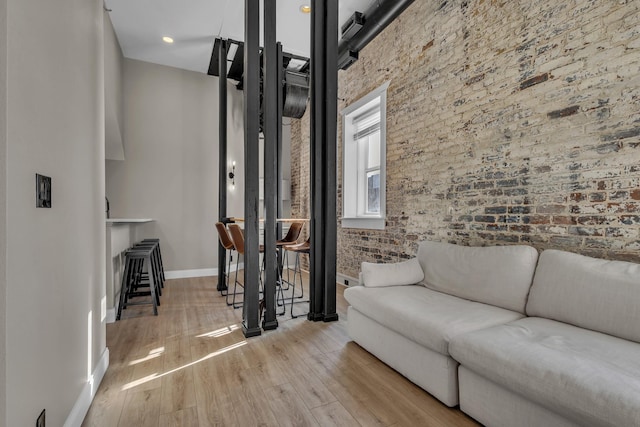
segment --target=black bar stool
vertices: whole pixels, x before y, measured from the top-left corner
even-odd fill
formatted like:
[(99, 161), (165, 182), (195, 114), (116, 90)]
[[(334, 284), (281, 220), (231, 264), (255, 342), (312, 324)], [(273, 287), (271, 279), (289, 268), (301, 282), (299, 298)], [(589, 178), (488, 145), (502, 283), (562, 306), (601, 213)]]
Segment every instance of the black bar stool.
[(163, 282), (166, 280), (164, 270), (161, 252), (160, 243), (160, 239), (156, 238), (147, 238), (149, 239), (144, 239), (143, 238), (142, 243), (149, 243), (147, 242), (157, 243), (156, 253), (159, 264), (161, 276)]
[[(162, 295), (162, 289), (164, 286), (164, 281), (162, 273), (162, 269), (159, 254), (159, 244), (155, 242), (145, 242), (143, 241), (134, 245), (132, 249), (147, 249), (151, 250), (151, 264), (147, 267), (153, 269), (153, 273), (156, 280), (157, 281), (156, 286), (159, 295)], [(147, 273), (143, 273), (143, 278), (146, 279), (148, 278), (148, 273), (152, 270), (148, 270)]]
[[(154, 316), (158, 313), (157, 308), (160, 303), (158, 291), (160, 279), (158, 272), (154, 269), (152, 264), (153, 248), (147, 248), (139, 247), (128, 250), (125, 254), (125, 265), (121, 290), (120, 293), (120, 302), (117, 313), (116, 320), (120, 320), (122, 311), (128, 306), (141, 305), (153, 305)], [(150, 296), (150, 300), (136, 301), (130, 301), (131, 298), (142, 296)], [(145, 278), (143, 272), (145, 264), (147, 265), (148, 273)], [(141, 291), (140, 288), (144, 288), (148, 286), (149, 291)]]

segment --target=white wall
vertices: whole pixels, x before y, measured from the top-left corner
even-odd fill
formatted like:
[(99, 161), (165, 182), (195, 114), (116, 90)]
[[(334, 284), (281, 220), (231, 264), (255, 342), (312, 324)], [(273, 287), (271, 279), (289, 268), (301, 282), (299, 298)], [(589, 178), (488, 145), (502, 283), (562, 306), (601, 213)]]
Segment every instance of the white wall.
[(7, 0), (0, 0), (0, 425), (6, 425), (6, 392), (7, 388), (6, 381), (6, 243), (6, 161), (6, 118), (7, 108), (6, 95), (7, 77), (6, 73), (7, 63)]
[[(124, 117), (125, 161), (106, 161), (106, 194), (110, 201), (112, 217), (154, 218), (156, 222), (139, 227), (138, 237), (157, 237), (161, 239), (165, 270), (197, 270), (217, 267), (217, 236), (214, 225), (217, 220), (218, 210), (218, 79), (204, 74), (133, 60), (124, 59)], [(228, 92), (228, 159), (236, 161), (236, 186), (228, 192), (228, 214), (242, 216), (243, 196), (243, 124), (242, 93), (230, 85)]]
[(107, 159), (120, 160), (124, 160), (124, 144), (122, 134), (124, 117), (123, 106), (122, 69), (123, 54), (108, 13), (104, 13), (104, 28), (105, 96), (105, 156)]
[[(287, 118), (283, 118), (282, 135), (282, 162), (281, 166), (282, 170), (282, 178), (291, 184), (291, 156), (290, 152), (291, 148), (291, 132), (290, 123), (291, 119)], [(264, 178), (264, 142), (261, 138), (259, 148), (259, 174), (260, 178)], [(289, 218), (291, 215), (291, 200), (283, 200), (283, 207), (282, 218)], [(261, 217), (265, 217), (264, 204), (264, 200), (259, 200), (259, 213)], [(244, 216), (243, 214), (238, 216)]]
[[(101, 301), (104, 296), (105, 282), (104, 167), (104, 82), (102, 1), (58, 0), (54, 2), (30, 0), (8, 0), (8, 11), (7, 180), (7, 242), (6, 349), (7, 358), (6, 399), (7, 416), (0, 423), (9, 426), (32, 426), (41, 410), (46, 407), (48, 426), (62, 426), (82, 392), (87, 389), (88, 378), (105, 350), (105, 327), (102, 321)], [(39, 209), (35, 207), (35, 173), (52, 177), (52, 209)]]

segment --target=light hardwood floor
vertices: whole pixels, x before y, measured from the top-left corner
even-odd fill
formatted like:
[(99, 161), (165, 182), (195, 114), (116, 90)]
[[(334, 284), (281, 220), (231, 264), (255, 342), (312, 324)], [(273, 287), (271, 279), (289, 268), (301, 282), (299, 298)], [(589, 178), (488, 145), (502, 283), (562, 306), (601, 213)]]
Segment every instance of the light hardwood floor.
[[(110, 365), (82, 426), (134, 427), (153, 426), (307, 426), (473, 426), (478, 424), (456, 409), (450, 409), (388, 367), (350, 340), (346, 332), (346, 307), (342, 286), (338, 286), (337, 303), (340, 321), (332, 323), (312, 323), (303, 318), (279, 317), (279, 328), (246, 341), (241, 330), (241, 310), (228, 307), (215, 289), (217, 278), (167, 280), (157, 318), (153, 316), (149, 306), (126, 310), (121, 321), (107, 325), (107, 345), (110, 351)], [(300, 314), (307, 308), (303, 303), (294, 307)]]

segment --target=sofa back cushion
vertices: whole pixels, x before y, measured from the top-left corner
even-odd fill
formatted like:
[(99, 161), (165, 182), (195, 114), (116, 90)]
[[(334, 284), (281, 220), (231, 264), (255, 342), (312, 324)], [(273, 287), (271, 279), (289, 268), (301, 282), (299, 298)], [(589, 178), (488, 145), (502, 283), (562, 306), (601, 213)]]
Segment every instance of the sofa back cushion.
[(526, 309), (527, 315), (547, 318), (638, 342), (640, 341), (640, 264), (618, 261), (609, 261), (557, 250), (546, 250), (541, 254)]
[(417, 256), (425, 274), (423, 284), (428, 288), (473, 301), (484, 303), (522, 313), (524, 314), (527, 297), (532, 281), (538, 257), (538, 253), (534, 248), (522, 245), (486, 247), (467, 247), (444, 243), (426, 241), (420, 243)]

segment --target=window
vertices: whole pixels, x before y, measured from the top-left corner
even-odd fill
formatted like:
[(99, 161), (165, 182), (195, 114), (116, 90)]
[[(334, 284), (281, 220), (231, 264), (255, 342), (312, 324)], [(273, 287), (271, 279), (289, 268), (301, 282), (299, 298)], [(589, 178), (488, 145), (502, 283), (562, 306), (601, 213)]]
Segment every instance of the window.
[(390, 82), (383, 85), (342, 111), (343, 121), (343, 210), (342, 227), (349, 228), (385, 229), (386, 160), (386, 92)]

